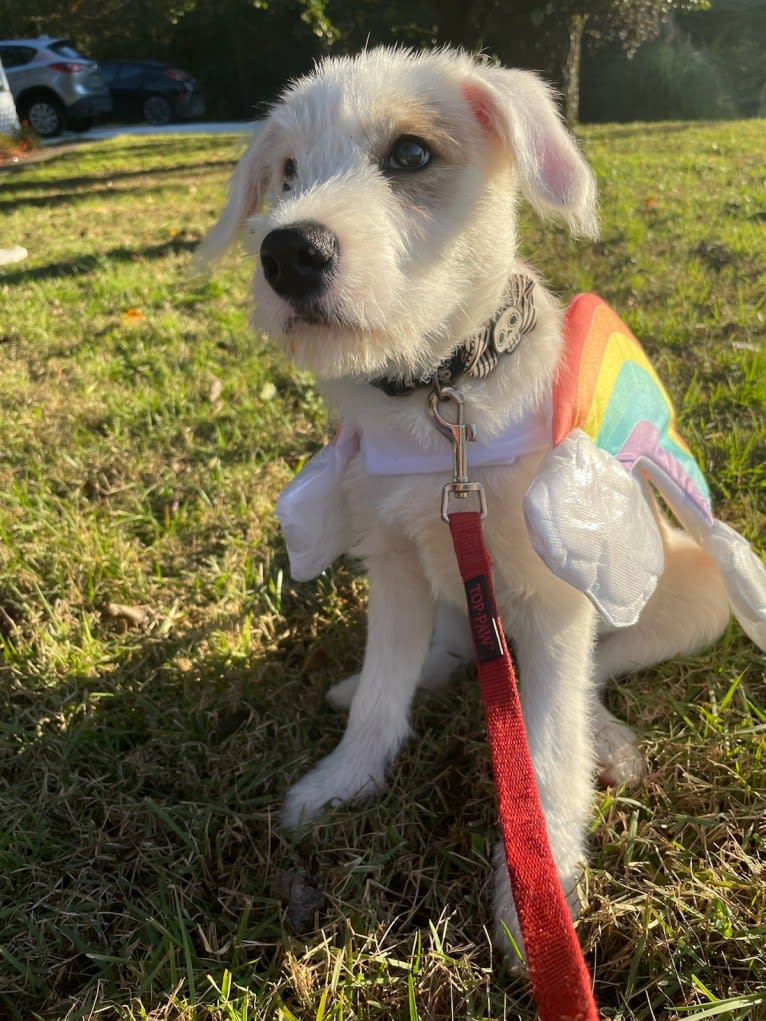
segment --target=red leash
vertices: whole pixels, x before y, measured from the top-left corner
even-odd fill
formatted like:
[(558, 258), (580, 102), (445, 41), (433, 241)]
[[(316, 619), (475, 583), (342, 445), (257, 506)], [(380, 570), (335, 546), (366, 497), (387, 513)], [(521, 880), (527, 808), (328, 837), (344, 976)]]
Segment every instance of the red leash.
[(589, 973), (576, 935), (549, 846), (544, 815), (541, 808), (520, 707), (516, 679), (496, 605), (490, 557), (483, 540), (480, 512), (453, 512), (448, 519), (466, 596), (487, 725), (506, 858), (529, 970), (530, 981), (541, 1021), (598, 1021), (599, 1016), (591, 988)]
[[(449, 524), (466, 596), (487, 725), (506, 859), (534, 996), (541, 1021), (600, 1021), (588, 972), (552, 856), (523, 721), (515, 674), (500, 620), (494, 590), (491, 559), (484, 544), (481, 519), (487, 514), (483, 486), (468, 479), (467, 447), (476, 437), (476, 427), (465, 423), (463, 394), (454, 387), (441, 385), (435, 375), (428, 405), (436, 426), (450, 441), (453, 448), (453, 480), (442, 488), (442, 518)], [(478, 497), (480, 511), (449, 513), (450, 501)], [(457, 416), (454, 422), (442, 416), (439, 405), (447, 400), (456, 403)]]

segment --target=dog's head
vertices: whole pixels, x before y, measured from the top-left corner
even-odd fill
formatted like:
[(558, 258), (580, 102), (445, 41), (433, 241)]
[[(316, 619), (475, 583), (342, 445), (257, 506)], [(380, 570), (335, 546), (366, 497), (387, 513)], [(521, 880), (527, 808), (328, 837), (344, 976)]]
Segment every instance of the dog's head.
[(546, 86), (533, 73), (492, 66), (451, 50), (422, 53), (377, 48), (362, 55), (325, 60), (313, 73), (291, 84), (261, 126), (233, 176), (228, 204), (201, 248), (203, 262), (218, 256), (244, 228), (248, 249), (261, 260), (255, 283), (256, 322), (283, 343), (296, 363), (326, 378), (429, 371), (465, 335), (478, 327), (495, 308), (513, 268), (516, 245), (516, 198), (520, 191), (542, 215), (562, 218), (574, 233), (596, 234), (594, 177), (558, 115)]

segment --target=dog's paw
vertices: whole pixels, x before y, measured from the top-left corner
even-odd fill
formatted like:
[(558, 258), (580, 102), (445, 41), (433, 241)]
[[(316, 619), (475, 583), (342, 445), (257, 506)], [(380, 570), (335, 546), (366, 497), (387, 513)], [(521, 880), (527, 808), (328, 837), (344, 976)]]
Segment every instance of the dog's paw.
[(361, 674), (357, 673), (348, 677), (344, 680), (334, 685), (327, 691), (326, 696), (327, 701), (336, 709), (347, 710), (350, 706), (359, 684)]
[(501, 895), (499, 889), (496, 890), (494, 917), (493, 942), (496, 949), (502, 956), (506, 966), (512, 973), (523, 975), (527, 970), (527, 963), (516, 910), (511, 893), (510, 883), (507, 883), (507, 897)]
[(496, 843), (493, 853), (493, 859), (495, 879), (494, 898), (494, 920), (493, 941), (497, 949), (502, 955), (509, 969), (517, 973), (524, 973), (527, 968), (523, 941), (506, 862), (504, 845), (502, 839)]
[(595, 740), (599, 782), (605, 786), (619, 786), (623, 784), (638, 783), (646, 774), (646, 763), (636, 743), (636, 736), (630, 728), (615, 717), (604, 706), (599, 706), (596, 714), (595, 725)]
[(288, 791), (281, 815), (282, 826), (289, 830), (298, 829), (310, 823), (325, 809), (349, 802), (361, 802), (369, 799), (385, 787), (385, 768), (353, 757), (340, 745)]
[[(503, 841), (499, 840), (494, 849), (493, 860), (495, 869), (494, 920), (493, 942), (498, 951), (503, 955), (507, 966), (513, 973), (524, 973), (527, 969), (524, 945), (515, 904), (506, 861)], [(582, 901), (579, 888), (580, 870), (562, 878), (562, 885), (571, 916), (576, 919), (582, 907)]]

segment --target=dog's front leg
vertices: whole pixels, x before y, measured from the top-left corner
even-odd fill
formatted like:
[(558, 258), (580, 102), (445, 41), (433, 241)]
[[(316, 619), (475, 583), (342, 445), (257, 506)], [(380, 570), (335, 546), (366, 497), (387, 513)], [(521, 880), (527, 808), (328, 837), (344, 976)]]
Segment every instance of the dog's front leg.
[[(433, 692), (445, 686), (454, 678), (457, 671), (472, 661), (473, 651), (470, 632), (464, 607), (457, 607), (439, 600), (436, 606), (436, 623), (418, 687), (422, 691)], [(360, 674), (356, 673), (333, 685), (327, 692), (327, 699), (336, 709), (348, 709), (359, 684)]]
[[(593, 610), (580, 594), (561, 590), (557, 602), (527, 601), (505, 616), (513, 635), (520, 676), (520, 696), (531, 756), (551, 847), (565, 895), (574, 916), (580, 909), (577, 885), (586, 857), (586, 837), (594, 784), (594, 760), (590, 718), (596, 690), (591, 676), (595, 626)], [(497, 943), (507, 949), (504, 926), (519, 940), (519, 932), (502, 842), (495, 849), (496, 881), (495, 919)]]
[(288, 792), (281, 820), (286, 827), (293, 828), (313, 818), (328, 804), (367, 799), (384, 786), (386, 771), (404, 741), (411, 733), (408, 720), (409, 707), (423, 667), (434, 622), (434, 603), (432, 593), (423, 573), (415, 547), (400, 542), (394, 552), (376, 555), (367, 559), (369, 578), (368, 635), (364, 663), (351, 706), (346, 731), (338, 746)]

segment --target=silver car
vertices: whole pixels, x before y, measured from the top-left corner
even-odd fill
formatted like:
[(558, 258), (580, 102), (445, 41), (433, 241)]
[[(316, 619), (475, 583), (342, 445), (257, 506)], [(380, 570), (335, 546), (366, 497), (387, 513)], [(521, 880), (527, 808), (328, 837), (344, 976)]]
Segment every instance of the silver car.
[(111, 111), (110, 92), (99, 71), (98, 64), (82, 56), (70, 40), (42, 36), (36, 39), (0, 40), (0, 55), (15, 102), (19, 117), (41, 136), (50, 137), (59, 134), (66, 125), (78, 131), (87, 129), (96, 118)]

